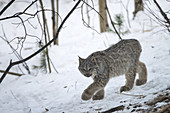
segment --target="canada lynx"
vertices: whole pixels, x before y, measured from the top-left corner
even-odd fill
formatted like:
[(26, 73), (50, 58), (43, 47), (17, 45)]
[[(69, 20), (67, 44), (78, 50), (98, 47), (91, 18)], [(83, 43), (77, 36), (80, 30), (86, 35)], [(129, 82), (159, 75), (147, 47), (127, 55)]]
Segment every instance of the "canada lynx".
[(141, 85), (146, 83), (147, 81), (147, 70), (145, 64), (139, 61), (140, 54), (142, 50), (141, 51), (141, 46), (139, 42), (137, 40), (133, 39), (129, 39), (125, 40), (122, 40), (116, 44), (107, 49), (103, 51), (98, 51), (93, 53), (85, 59), (83, 59), (79, 57), (79, 65), (78, 69), (84, 76), (89, 77), (91, 76), (93, 78), (94, 82), (85, 89), (82, 95), (82, 99), (84, 100), (88, 100), (91, 98), (94, 100), (99, 100), (104, 98), (104, 88), (108, 82), (110, 78), (116, 76), (120, 75), (125, 74), (126, 80), (126, 84), (120, 88), (120, 92), (127, 91), (129, 91), (133, 87), (136, 74), (137, 72), (139, 75), (139, 79), (136, 80), (136, 85)]

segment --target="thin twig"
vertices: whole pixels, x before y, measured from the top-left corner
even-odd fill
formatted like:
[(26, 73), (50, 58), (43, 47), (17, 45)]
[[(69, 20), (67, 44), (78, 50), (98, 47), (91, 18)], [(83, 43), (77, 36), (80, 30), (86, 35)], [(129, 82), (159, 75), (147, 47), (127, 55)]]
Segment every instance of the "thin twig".
[(28, 14), (26, 12), (33, 4), (37, 2), (37, 0), (34, 1), (29, 5), (25, 8), (23, 12), (19, 12), (11, 16), (6, 17), (2, 18), (0, 18), (0, 21), (9, 19), (18, 17), (23, 14)]
[[(85, 25), (88, 29), (89, 28), (93, 30), (99, 34), (101, 34), (99, 32), (92, 27), (84, 20), (83, 7), (85, 3), (83, 0), (83, 4), (81, 6), (81, 14), (84, 27)], [(87, 6), (90, 6), (89, 4), (87, 5), (87, 2), (86, 4)]]
[(120, 0), (121, 3), (125, 10), (127, 14), (125, 15), (127, 15), (127, 19), (129, 27), (130, 28), (131, 28), (130, 19), (129, 21), (129, 16), (128, 5), (130, 0), (128, 0), (126, 7), (125, 6), (122, 1), (123, 0)]
[[(21, 74), (13, 72), (8, 72), (8, 74), (14, 75), (17, 76), (21, 76), (25, 74)], [(0, 70), (0, 73), (4, 73), (5, 71), (4, 70)]]
[[(86, 10), (88, 22), (88, 25), (90, 25), (90, 19), (88, 6), (86, 6)], [(88, 0), (86, 0), (86, 1), (88, 5)]]
[[(148, 11), (154, 18), (152, 18), (150, 16), (146, 14), (150, 18), (155, 22), (163, 27), (169, 31), (170, 31), (170, 29), (169, 29), (170, 27), (169, 27), (170, 25), (167, 25), (168, 23), (164, 17), (164, 20), (161, 19), (161, 17), (159, 17), (159, 15), (156, 13), (150, 8), (146, 2), (144, 2), (146, 4), (144, 5), (145, 10)], [(149, 2), (149, 4), (151, 4), (150, 1), (146, 1)], [(167, 19), (168, 21), (170, 21)], [(162, 11), (163, 12), (163, 10)], [(165, 14), (166, 15), (166, 13)], [(154, 18), (156, 18), (154, 19)], [(168, 17), (167, 17), (168, 18)]]
[(51, 59), (49, 58), (50, 61), (53, 67), (57, 74), (58, 73), (59, 73), (56, 68)]
[(107, 2), (106, 3), (106, 9), (108, 13), (111, 23), (116, 33), (120, 39), (121, 41), (122, 39), (116, 28), (112, 19), (110, 13), (108, 9)]
[(57, 38), (59, 34), (59, 33), (63, 26), (66, 21), (77, 7), (82, 0), (78, 0), (78, 1), (67, 15), (64, 19), (59, 27), (57, 32), (54, 38), (48, 42), (48, 43), (38, 50), (29, 56), (24, 59), (14, 62), (13, 63), (11, 59), (10, 63), (7, 68), (3, 74), (0, 79), (0, 84), (6, 76), (6, 75), (12, 67), (28, 60), (29, 60), (38, 54), (52, 43), (53, 43), (53, 40), (54, 42)]
[(142, 97), (143, 98), (147, 96), (145, 95), (136, 95), (132, 94), (122, 93), (114, 92), (117, 94), (129, 96)]
[(93, 7), (89, 5), (89, 4), (84, 1), (86, 0), (82, 0), (82, 2), (86, 4), (88, 6), (93, 10), (103, 19), (103, 18), (99, 12), (94, 8), (94, 5)]
[(169, 30), (170, 24), (170, 20), (169, 19), (160, 6), (157, 2), (156, 0), (153, 0), (156, 5), (160, 11), (160, 12), (166, 21), (165, 23), (169, 24), (168, 25), (164, 25), (168, 28), (169, 33), (170, 32), (170, 28)]
[[(6, 42), (12, 50), (15, 55), (18, 59), (19, 60), (23, 59), (21, 55), (16, 51), (16, 48), (15, 50), (11, 44), (10, 45), (10, 40), (9, 42), (4, 31), (3, 25), (2, 24), (2, 29), (4, 37), (4, 38), (0, 36), (0, 38)], [(30, 74), (29, 66), (28, 66), (26, 62), (24, 62), (22, 63), (24, 68), (28, 71), (28, 74)]]

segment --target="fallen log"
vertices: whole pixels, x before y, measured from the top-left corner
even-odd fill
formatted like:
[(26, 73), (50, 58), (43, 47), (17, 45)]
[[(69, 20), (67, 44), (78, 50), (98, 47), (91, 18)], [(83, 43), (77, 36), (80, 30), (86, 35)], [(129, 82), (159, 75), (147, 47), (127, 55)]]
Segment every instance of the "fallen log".
[(125, 106), (121, 105), (116, 107), (115, 107), (105, 111), (101, 112), (102, 113), (112, 113), (113, 112), (122, 110), (123, 111)]

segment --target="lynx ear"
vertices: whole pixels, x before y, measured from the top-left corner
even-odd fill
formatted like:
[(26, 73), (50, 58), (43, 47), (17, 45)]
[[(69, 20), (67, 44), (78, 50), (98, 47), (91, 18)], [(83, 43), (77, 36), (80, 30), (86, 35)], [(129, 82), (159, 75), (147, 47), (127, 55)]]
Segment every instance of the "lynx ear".
[(81, 63), (84, 59), (78, 56), (79, 58), (79, 63)]

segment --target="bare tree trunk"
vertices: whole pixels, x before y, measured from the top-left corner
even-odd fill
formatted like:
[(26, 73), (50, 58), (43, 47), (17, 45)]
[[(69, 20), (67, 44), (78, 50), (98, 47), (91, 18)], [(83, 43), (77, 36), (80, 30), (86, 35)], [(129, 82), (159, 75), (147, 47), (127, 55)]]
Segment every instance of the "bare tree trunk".
[[(55, 32), (56, 35), (56, 31), (58, 30), (58, 25), (59, 17), (58, 19), (59, 9), (59, 0), (56, 0), (56, 10), (57, 12), (56, 19)], [(57, 39), (53, 42), (57, 45), (59, 45), (59, 38), (57, 36)], [(55, 35), (54, 34), (54, 36), (55, 36)]]
[[(47, 24), (47, 23), (44, 10), (42, 0), (39, 0), (42, 10), (43, 24), (44, 29), (43, 27), (44, 31), (45, 41), (45, 44), (49, 43), (47, 41), (47, 36), (46, 29), (48, 29)], [(47, 60), (49, 71), (50, 74), (51, 72), (51, 68), (49, 58), (48, 47), (46, 47), (46, 52)]]
[[(58, 14), (59, 9), (59, 0), (56, 0), (56, 8), (55, 5), (55, 1), (53, 0), (51, 0), (52, 14), (52, 27), (53, 33), (53, 37), (55, 37), (56, 32), (58, 29), (58, 15), (56, 16), (55, 14), (56, 10)], [(59, 44), (58, 41), (58, 36), (57, 39), (54, 41), (54, 45), (58, 45)]]
[(133, 13), (133, 19), (134, 19), (138, 11), (143, 11), (143, 0), (134, 0), (135, 4), (134, 2), (135, 11)]
[(99, 0), (99, 12), (101, 16), (100, 17), (100, 30), (101, 34), (102, 32), (106, 32), (106, 31), (108, 27), (107, 15), (106, 10), (106, 0)]
[[(54, 38), (55, 35), (55, 7), (54, 0), (51, 0), (51, 4), (52, 14), (52, 32)], [(56, 41), (54, 41), (54, 45), (56, 45)]]

